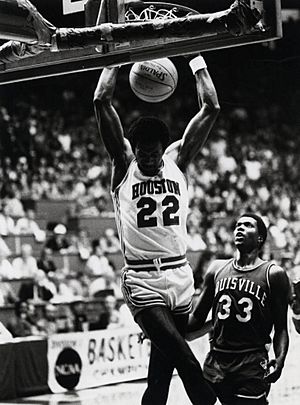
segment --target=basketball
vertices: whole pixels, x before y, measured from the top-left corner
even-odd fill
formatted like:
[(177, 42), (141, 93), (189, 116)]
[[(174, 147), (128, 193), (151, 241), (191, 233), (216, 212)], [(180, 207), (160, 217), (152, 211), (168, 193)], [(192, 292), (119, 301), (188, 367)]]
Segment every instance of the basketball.
[(156, 103), (167, 99), (175, 91), (178, 80), (178, 74), (175, 66), (170, 59), (166, 58), (134, 63), (130, 71), (129, 78), (129, 82), (132, 90), (135, 94), (138, 97), (142, 100), (151, 103)]

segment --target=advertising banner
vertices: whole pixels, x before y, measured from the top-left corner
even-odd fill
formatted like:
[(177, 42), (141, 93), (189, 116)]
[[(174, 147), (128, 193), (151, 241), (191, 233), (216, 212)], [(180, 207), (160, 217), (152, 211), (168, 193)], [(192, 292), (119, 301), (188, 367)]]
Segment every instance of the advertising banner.
[(0, 400), (16, 397), (16, 392), (15, 369), (15, 352), (14, 347), (15, 347), (13, 343), (0, 343), (0, 360), (1, 364), (0, 371)]
[(149, 358), (150, 346), (149, 340), (145, 340), (141, 343), (141, 330), (137, 327), (114, 329), (96, 331), (51, 335), (48, 340), (48, 383), (50, 390), (54, 393), (59, 393), (69, 390), (89, 388), (108, 384), (145, 378), (147, 374), (147, 370)]

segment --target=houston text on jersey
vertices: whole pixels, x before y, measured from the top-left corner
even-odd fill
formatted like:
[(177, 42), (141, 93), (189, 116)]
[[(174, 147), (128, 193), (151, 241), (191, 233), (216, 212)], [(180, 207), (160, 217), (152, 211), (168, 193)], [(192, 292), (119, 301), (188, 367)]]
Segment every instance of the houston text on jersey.
[(141, 196), (147, 195), (160, 194), (170, 193), (178, 195), (181, 195), (179, 183), (175, 181), (167, 179), (163, 179), (161, 180), (153, 180), (155, 181), (150, 180), (133, 184), (132, 187), (132, 200), (133, 200)]

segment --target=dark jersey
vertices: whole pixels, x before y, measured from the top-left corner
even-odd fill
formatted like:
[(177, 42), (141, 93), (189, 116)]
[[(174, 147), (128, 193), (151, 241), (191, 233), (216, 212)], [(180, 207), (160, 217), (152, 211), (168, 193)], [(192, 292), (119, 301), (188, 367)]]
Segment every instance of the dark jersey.
[(225, 261), (220, 261), (221, 267), (215, 272), (215, 293), (212, 311), (214, 329), (213, 327), (212, 343), (215, 350), (241, 352), (254, 350), (264, 348), (266, 344), (270, 343), (270, 335), (273, 323), (271, 311), (270, 294), (270, 290), (268, 278), (269, 269), (274, 264), (271, 262), (263, 262), (247, 271), (238, 269), (233, 258)]

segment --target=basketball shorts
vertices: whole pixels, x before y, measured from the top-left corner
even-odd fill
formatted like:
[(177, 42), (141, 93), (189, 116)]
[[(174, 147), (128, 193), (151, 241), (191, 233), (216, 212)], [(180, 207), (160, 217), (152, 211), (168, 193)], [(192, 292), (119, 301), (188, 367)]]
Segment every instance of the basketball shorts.
[(134, 317), (140, 311), (148, 307), (159, 305), (169, 307), (174, 314), (185, 314), (191, 312), (192, 303), (192, 299), (194, 292), (194, 284), (193, 271), (188, 263), (179, 267), (161, 270), (149, 270), (136, 271), (126, 267), (123, 271), (121, 279), (121, 287), (124, 299)]
[(227, 404), (234, 404), (238, 397), (254, 400), (264, 400), (267, 405), (267, 396), (271, 387), (263, 380), (267, 373), (267, 368), (268, 356), (266, 350), (244, 353), (225, 353), (211, 350), (206, 357), (203, 368), (204, 377), (209, 381), (213, 389), (222, 403)]

